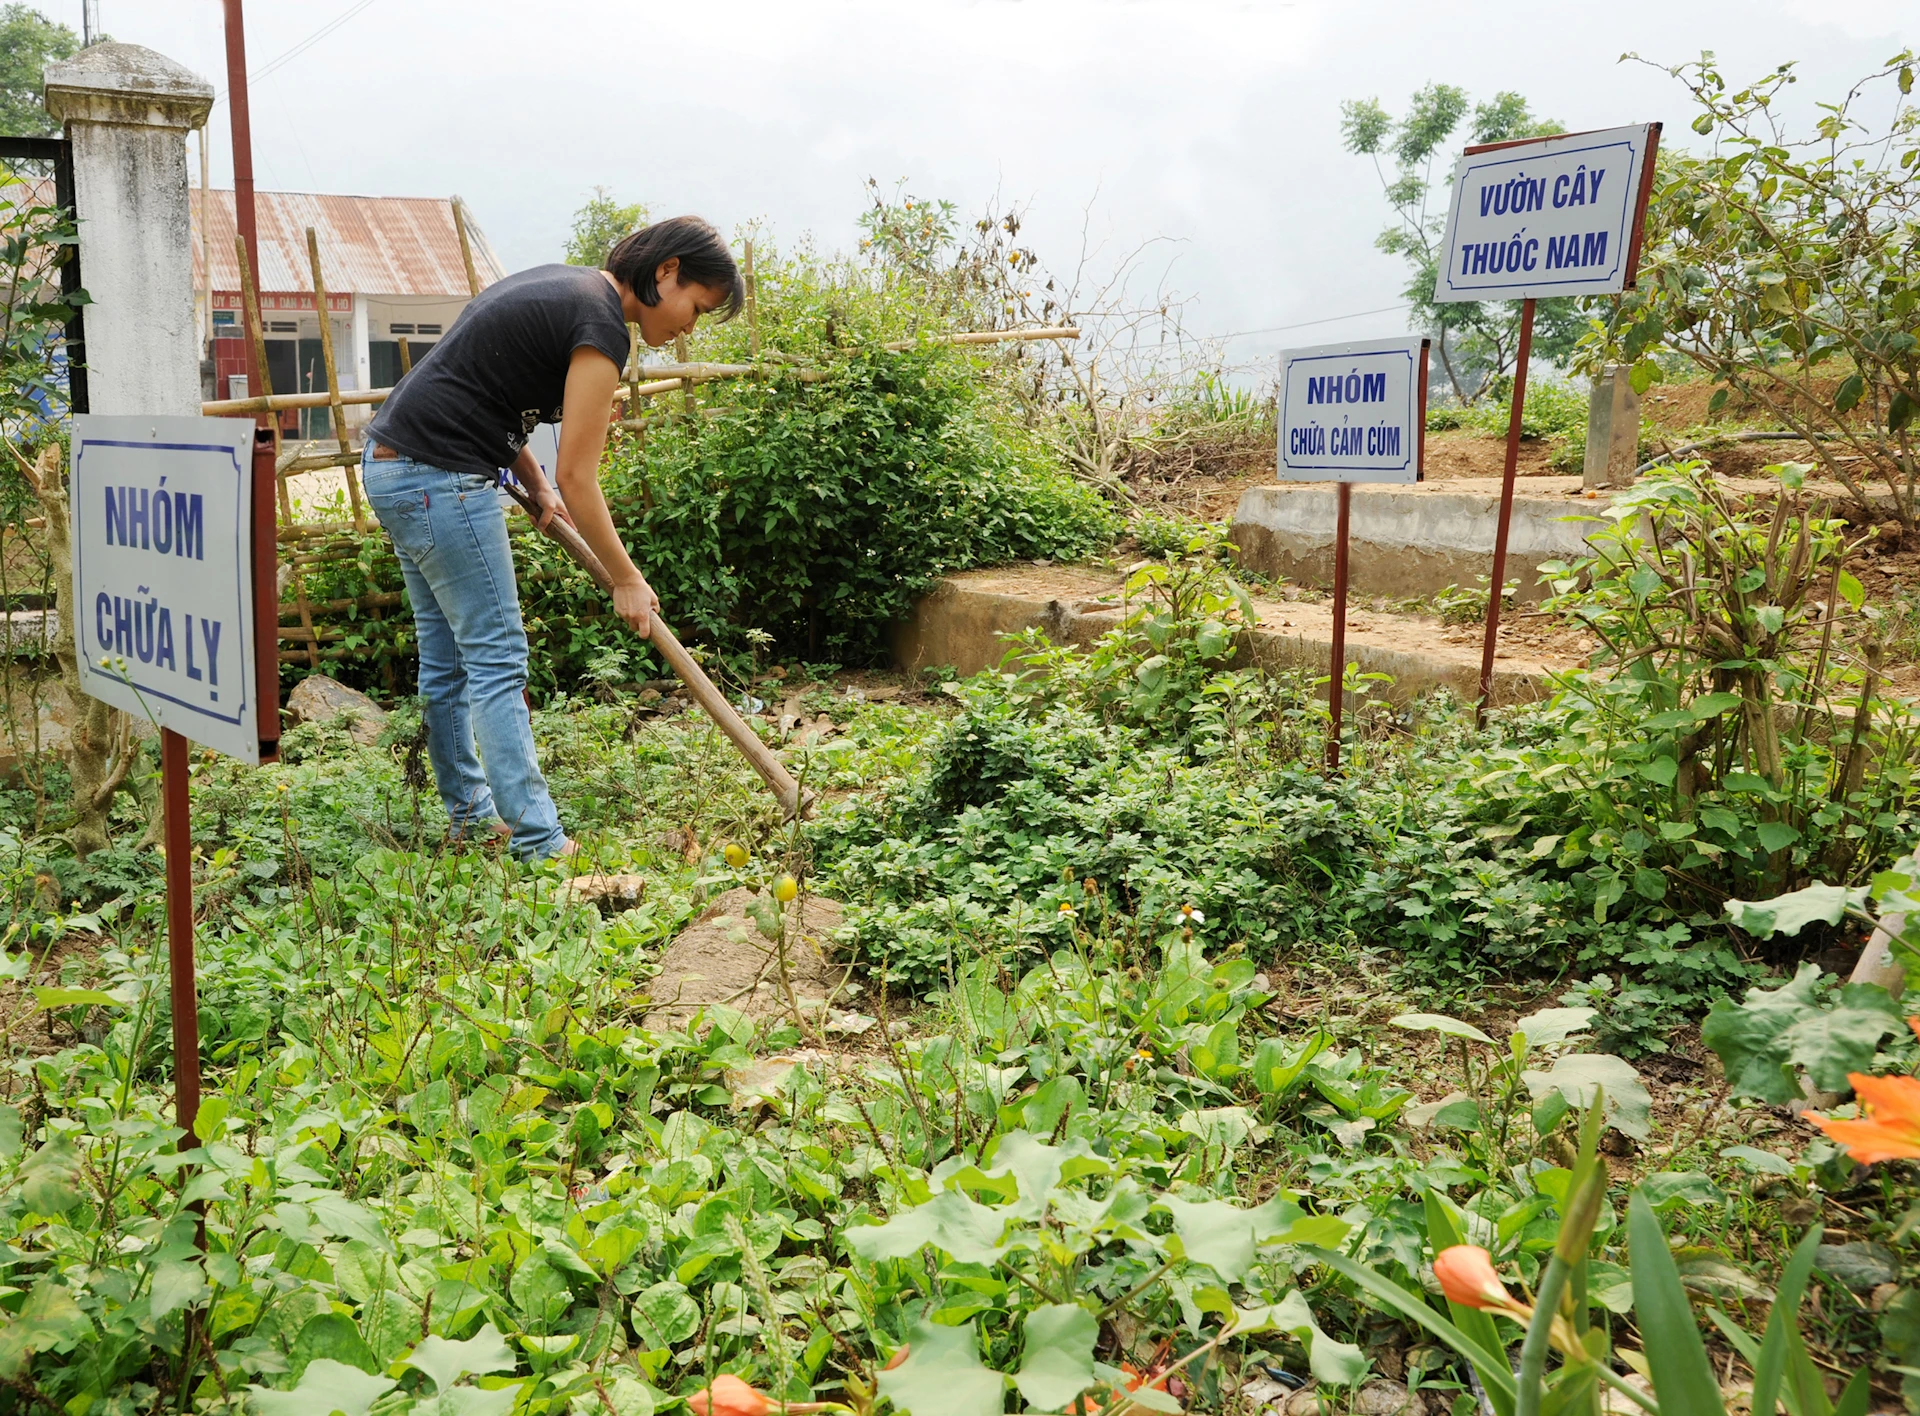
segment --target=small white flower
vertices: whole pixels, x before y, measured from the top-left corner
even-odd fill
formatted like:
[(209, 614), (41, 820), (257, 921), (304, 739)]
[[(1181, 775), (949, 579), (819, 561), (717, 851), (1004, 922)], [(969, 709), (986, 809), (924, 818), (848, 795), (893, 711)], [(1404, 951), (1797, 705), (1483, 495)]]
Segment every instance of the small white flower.
[(1185, 922), (1191, 924), (1204, 924), (1205, 920), (1204, 913), (1192, 904), (1183, 904), (1180, 912)]

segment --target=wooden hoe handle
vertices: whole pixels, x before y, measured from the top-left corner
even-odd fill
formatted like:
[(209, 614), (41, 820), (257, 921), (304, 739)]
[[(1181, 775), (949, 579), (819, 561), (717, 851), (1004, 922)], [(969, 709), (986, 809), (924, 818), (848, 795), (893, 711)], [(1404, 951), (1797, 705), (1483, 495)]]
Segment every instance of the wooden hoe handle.
[[(659, 650), (675, 674), (773, 792), (789, 818), (812, 809), (811, 795), (803, 802), (797, 781), (732, 707), (722, 693), (657, 614), (652, 617), (651, 643)], [(546, 535), (561, 545), (593, 578), (603, 591), (612, 594), (612, 582), (603, 564), (572, 525), (556, 517), (545, 530)], [(511, 496), (538, 526), (540, 509), (520, 484), (509, 477), (504, 485)]]

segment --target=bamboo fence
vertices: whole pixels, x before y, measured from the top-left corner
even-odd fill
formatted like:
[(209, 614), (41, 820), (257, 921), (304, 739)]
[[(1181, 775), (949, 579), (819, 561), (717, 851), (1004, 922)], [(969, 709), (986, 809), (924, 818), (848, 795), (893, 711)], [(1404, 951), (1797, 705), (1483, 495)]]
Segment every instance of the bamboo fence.
[[(205, 400), (201, 413), (210, 416), (261, 416), (292, 410), (328, 408), (336, 448), (315, 452), (306, 442), (284, 449), (277, 417), (273, 421), (281, 557), (280, 661), (317, 669), (322, 661), (343, 659), (357, 651), (343, 644), (350, 631), (315, 618), (355, 612), (378, 622), (404, 603), (400, 592), (373, 591), (358, 596), (314, 601), (307, 592), (308, 576), (324, 568), (363, 559), (368, 535), (385, 536), (367, 515), (358, 476), (362, 450), (354, 445), (344, 416), (347, 407), (380, 405), (392, 388), (340, 391), (320, 246), (313, 227), (306, 232), (327, 389), (310, 393), (276, 393), (271, 386), (257, 289), (243, 240), (236, 239), (245, 315), (262, 386), (245, 398)], [(644, 364), (637, 329), (633, 331), (631, 356), (616, 397), (615, 425), (643, 443), (648, 427), (718, 413), (698, 408), (697, 386), (718, 381), (783, 377), (814, 384), (834, 378), (832, 370), (804, 367), (791, 356), (761, 353), (752, 245), (748, 242), (744, 253), (745, 301), (751, 362), (743, 364), (689, 361), (686, 337), (676, 337), (673, 363)], [(291, 477), (336, 467), (345, 475), (350, 520), (301, 522), (288, 485)], [(1077, 327), (1055, 327), (957, 333), (888, 342), (879, 348), (892, 353), (927, 346), (958, 346), (1079, 338)], [(455, 196), (452, 209), (470, 296), (481, 293), (462, 201)], [(411, 370), (409, 342), (402, 336), (398, 347), (403, 378)], [(676, 408), (652, 410), (654, 397), (680, 393)], [(535, 570), (525, 578), (535, 583), (560, 578), (565, 572)]]

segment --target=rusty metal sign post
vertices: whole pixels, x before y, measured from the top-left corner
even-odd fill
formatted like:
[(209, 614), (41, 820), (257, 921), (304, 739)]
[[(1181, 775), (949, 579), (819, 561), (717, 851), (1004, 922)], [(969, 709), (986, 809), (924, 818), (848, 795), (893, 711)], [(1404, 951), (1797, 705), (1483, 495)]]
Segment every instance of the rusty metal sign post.
[(1429, 341), (1421, 336), (1316, 346), (1283, 352), (1280, 372), (1278, 476), (1281, 481), (1337, 481), (1333, 622), (1329, 682), (1329, 721), (1326, 750), (1328, 774), (1338, 773), (1345, 704), (1345, 640), (1352, 488), (1355, 482), (1414, 483), (1423, 476)]
[(1433, 299), (1438, 303), (1521, 299), (1522, 307), (1483, 645), (1477, 719), (1482, 722), (1491, 699), (1517, 461), (1537, 299), (1619, 293), (1634, 286), (1662, 124), (1651, 123), (1613, 129), (1468, 146), (1457, 164)]

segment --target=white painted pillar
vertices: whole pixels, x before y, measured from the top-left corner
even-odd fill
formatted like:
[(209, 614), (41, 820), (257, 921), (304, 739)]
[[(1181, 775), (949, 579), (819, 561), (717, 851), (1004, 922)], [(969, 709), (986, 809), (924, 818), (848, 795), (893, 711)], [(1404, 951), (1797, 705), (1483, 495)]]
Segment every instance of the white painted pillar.
[[(354, 387), (361, 390), (372, 389), (370, 365), (370, 321), (369, 303), (366, 295), (356, 292), (353, 296), (350, 341)], [(365, 405), (360, 405), (357, 410), (349, 410), (349, 425), (360, 426), (370, 419), (372, 410)]]
[(201, 400), (200, 353), (192, 272), (185, 134), (203, 123), (214, 99), (212, 86), (183, 66), (139, 45), (104, 42), (45, 68), (45, 104), (72, 140), (82, 279), (91, 299), (85, 313), (89, 400), (92, 413), (198, 415)]

